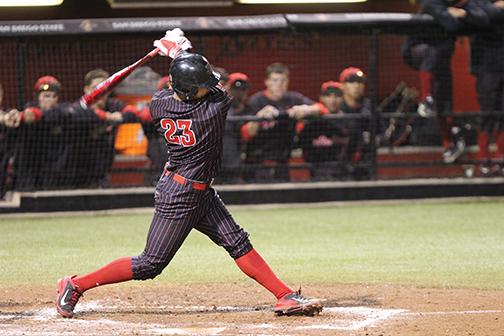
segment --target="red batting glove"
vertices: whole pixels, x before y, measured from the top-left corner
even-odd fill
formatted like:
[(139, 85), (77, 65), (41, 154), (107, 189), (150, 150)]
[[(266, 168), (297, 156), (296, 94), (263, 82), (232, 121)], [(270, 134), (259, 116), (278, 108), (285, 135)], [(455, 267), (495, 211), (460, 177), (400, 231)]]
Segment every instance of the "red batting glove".
[(165, 37), (159, 40), (154, 41), (154, 46), (158, 48), (162, 56), (168, 56), (174, 59), (178, 56), (184, 51), (189, 49), (192, 47), (191, 43), (184, 35), (183, 31), (179, 28), (175, 28), (175, 29), (167, 31)]

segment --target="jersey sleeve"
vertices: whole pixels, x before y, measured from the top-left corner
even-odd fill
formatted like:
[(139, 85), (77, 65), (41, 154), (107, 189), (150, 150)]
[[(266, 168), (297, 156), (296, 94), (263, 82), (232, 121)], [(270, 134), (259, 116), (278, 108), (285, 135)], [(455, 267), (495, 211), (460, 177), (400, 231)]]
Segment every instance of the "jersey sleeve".
[(292, 97), (293, 105), (311, 105), (315, 104), (315, 102), (309, 98), (298, 92), (289, 92), (289, 93)]
[(156, 120), (161, 119), (163, 114), (163, 110), (165, 110), (167, 106), (167, 103), (166, 90), (161, 90), (156, 92), (152, 98), (149, 108), (150, 109), (150, 113), (152, 120)]

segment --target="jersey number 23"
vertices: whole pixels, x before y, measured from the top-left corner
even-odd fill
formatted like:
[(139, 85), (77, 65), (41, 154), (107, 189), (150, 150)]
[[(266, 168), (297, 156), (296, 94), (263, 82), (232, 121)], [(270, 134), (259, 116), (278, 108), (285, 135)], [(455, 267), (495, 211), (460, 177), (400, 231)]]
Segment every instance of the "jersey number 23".
[(162, 119), (160, 123), (161, 128), (165, 130), (164, 135), (165, 138), (168, 143), (179, 145), (186, 147), (194, 146), (196, 142), (195, 134), (191, 128), (192, 124), (192, 120), (188, 119), (180, 119), (176, 120), (170, 119)]

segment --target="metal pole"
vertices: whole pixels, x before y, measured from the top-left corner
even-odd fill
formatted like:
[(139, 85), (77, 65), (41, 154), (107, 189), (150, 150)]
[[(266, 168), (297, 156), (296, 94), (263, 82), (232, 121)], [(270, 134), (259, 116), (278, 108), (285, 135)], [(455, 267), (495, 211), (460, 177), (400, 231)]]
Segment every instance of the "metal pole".
[(370, 37), (370, 58), (369, 60), (370, 64), (369, 77), (369, 89), (371, 105), (370, 135), (371, 145), (371, 165), (370, 178), (374, 180), (377, 179), (377, 155), (378, 147), (376, 143), (377, 128), (379, 119), (379, 111), (377, 111), (378, 101), (378, 73), (379, 59), (378, 55), (379, 49), (379, 29), (372, 29)]

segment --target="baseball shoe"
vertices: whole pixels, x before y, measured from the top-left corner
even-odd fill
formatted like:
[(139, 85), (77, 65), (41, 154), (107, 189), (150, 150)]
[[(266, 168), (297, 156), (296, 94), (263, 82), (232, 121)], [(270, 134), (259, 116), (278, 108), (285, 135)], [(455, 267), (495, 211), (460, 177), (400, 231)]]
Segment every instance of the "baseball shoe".
[(448, 163), (447, 164), (455, 162), (464, 152), (466, 147), (465, 140), (462, 138), (458, 138), (460, 139), (457, 139), (455, 144), (451, 146), (443, 152), (442, 156), (444, 163)]
[(82, 294), (74, 283), (72, 279), (76, 277), (76, 275), (72, 276), (73, 277), (67, 276), (59, 280), (58, 281), (57, 290), (56, 307), (59, 314), (64, 317), (69, 318), (73, 317), (74, 311), (75, 306)]
[(312, 316), (317, 315), (323, 310), (323, 306), (320, 300), (316, 299), (312, 299), (306, 298), (301, 295), (301, 290), (288, 294), (279, 299), (276, 304), (274, 310), (275, 314), (278, 316), (286, 315), (287, 316), (297, 315)]
[(424, 100), (419, 103), (417, 110), (417, 112), (421, 117), (426, 118), (430, 118), (436, 115), (434, 104), (434, 100), (433, 100), (432, 96), (427, 96)]

